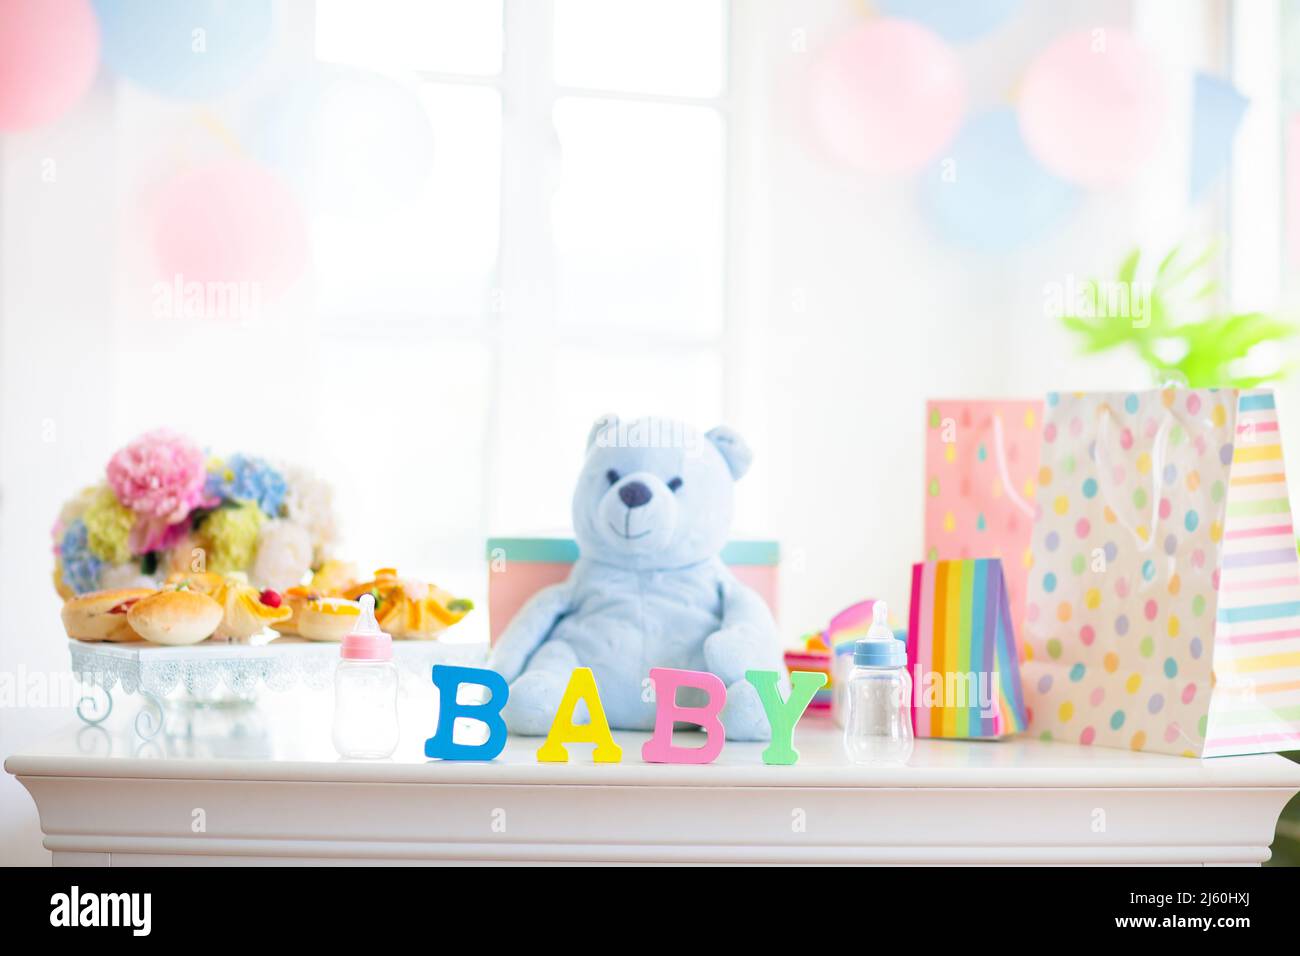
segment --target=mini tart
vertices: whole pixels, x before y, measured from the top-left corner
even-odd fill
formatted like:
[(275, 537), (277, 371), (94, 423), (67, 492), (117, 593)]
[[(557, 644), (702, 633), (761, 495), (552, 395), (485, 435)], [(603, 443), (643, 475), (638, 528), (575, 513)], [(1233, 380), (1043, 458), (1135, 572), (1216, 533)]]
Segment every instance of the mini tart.
[(386, 602), (377, 618), (381, 628), (398, 637), (415, 640), (435, 640), (443, 630), (462, 619), (468, 609), (452, 609), (447, 606), (456, 600), (452, 595), (435, 586), (431, 586), (424, 597)]
[(165, 579), (165, 587), (174, 588), (184, 588), (208, 595), (214, 595), (227, 585), (227, 577), (213, 572), (198, 572), (190, 573), (174, 572)]
[(129, 623), (128, 611), (135, 603), (157, 593), (154, 589), (129, 588), (91, 592), (69, 599), (62, 608), (61, 616), (67, 635), (77, 640), (94, 641), (123, 642), (137, 640), (138, 636)]
[(472, 602), (456, 598), (449, 592), (432, 584), (401, 579), (394, 568), (383, 568), (375, 571), (375, 580), (353, 586), (344, 594), (354, 601), (366, 592), (374, 595), (376, 620), (381, 628), (395, 638), (422, 640), (436, 639), (443, 630), (461, 620), (472, 608)]
[(231, 579), (211, 595), (222, 607), (223, 616), (216, 633), (216, 637), (236, 641), (245, 641), (265, 630), (267, 626), (288, 621), (293, 613), (287, 604), (282, 603), (278, 606), (271, 606), (262, 602), (261, 592), (249, 585)]
[(338, 596), (357, 583), (358, 575), (354, 564), (334, 559), (323, 562), (321, 567), (314, 572), (309, 583), (309, 590), (325, 596)]
[(222, 622), (223, 606), (208, 595), (186, 588), (161, 590), (137, 601), (128, 610), (127, 619), (132, 629), (144, 639), (159, 644), (177, 646), (196, 644), (211, 636)]
[(285, 606), (292, 609), (292, 616), (289, 620), (272, 625), (280, 632), (289, 635), (296, 635), (313, 641), (341, 641), (353, 628), (359, 619), (360, 607), (356, 602), (342, 598), (327, 596), (308, 588), (294, 587), (286, 590), (284, 597)]

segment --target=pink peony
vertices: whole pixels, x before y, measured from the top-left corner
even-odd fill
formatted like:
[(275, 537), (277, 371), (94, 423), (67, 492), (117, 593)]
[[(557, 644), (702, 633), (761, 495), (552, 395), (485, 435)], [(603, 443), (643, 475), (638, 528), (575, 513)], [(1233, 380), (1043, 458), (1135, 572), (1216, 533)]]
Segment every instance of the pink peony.
[(131, 529), (128, 542), (133, 554), (143, 554), (154, 551), (164, 551), (169, 550), (184, 540), (189, 531), (189, 523), (185, 521), (169, 524), (160, 519), (140, 516)]
[(138, 553), (158, 549), (184, 532), (184, 527), (180, 525), (198, 505), (215, 504), (204, 496), (205, 457), (201, 449), (188, 439), (165, 429), (159, 429), (139, 437), (114, 454), (107, 467), (107, 480), (119, 501), (138, 514), (137, 526), (132, 530), (131, 548)]

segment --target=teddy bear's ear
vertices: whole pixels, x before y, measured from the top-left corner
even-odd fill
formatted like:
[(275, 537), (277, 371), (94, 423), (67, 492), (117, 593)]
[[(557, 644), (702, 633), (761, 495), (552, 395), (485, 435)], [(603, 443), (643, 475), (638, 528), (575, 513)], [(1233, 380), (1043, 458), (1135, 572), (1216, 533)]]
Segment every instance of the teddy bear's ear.
[(610, 429), (616, 428), (619, 422), (618, 416), (612, 413), (608, 413), (598, 418), (593, 424), (588, 436), (586, 448), (590, 450), (602, 434)]
[(734, 480), (739, 480), (748, 470), (752, 462), (753, 455), (749, 447), (736, 431), (726, 426), (718, 426), (706, 432), (706, 436), (718, 450), (726, 462)]

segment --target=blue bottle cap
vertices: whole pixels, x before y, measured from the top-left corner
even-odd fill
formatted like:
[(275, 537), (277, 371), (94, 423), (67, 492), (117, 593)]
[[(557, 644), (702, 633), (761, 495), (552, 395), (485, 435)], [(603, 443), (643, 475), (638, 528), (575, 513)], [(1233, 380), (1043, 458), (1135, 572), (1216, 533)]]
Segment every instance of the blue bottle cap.
[(855, 666), (882, 667), (902, 667), (907, 665), (906, 644), (892, 637), (887, 641), (862, 639), (856, 642), (853, 657)]

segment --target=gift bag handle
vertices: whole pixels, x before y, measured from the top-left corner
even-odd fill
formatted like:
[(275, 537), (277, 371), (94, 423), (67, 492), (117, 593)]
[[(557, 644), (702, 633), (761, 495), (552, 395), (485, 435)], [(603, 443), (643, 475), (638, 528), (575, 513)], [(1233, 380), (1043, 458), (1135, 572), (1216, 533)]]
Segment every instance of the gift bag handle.
[(1001, 414), (994, 413), (993, 417), (995, 456), (1001, 482), (1009, 500), (1023, 513), (1032, 520), (1036, 515), (1035, 508), (1023, 499), (1018, 493), (1010, 477), (1009, 470), (1006, 459), (1004, 435)]
[(1099, 409), (1099, 420), (1095, 457), (1102, 474), (1099, 484), (1103, 499), (1118, 521), (1138, 542), (1137, 549), (1140, 553), (1149, 550), (1156, 541), (1160, 502), (1159, 485), (1164, 468), (1164, 459), (1166, 454), (1171, 426), (1177, 423), (1175, 416), (1166, 408), (1154, 442), (1151, 467), (1151, 498), (1152, 516), (1149, 524), (1150, 532), (1145, 540), (1123, 515), (1123, 509), (1118, 507), (1110, 497), (1108, 476), (1109, 468), (1103, 459), (1109, 430), (1109, 423), (1113, 415), (1108, 404), (1103, 403)]

